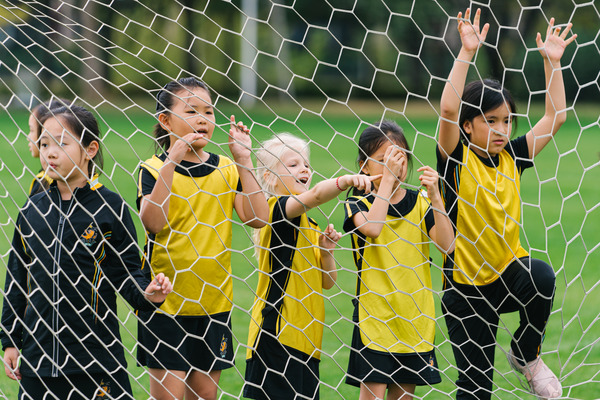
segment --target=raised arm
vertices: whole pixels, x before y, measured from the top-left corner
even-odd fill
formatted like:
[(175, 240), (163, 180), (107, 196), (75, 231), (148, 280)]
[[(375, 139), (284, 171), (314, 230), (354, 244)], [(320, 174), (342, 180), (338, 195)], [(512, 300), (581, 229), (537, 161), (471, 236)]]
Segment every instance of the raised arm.
[(295, 196), (291, 196), (286, 203), (286, 214), (288, 219), (292, 219), (305, 213), (309, 210), (335, 198), (342, 192), (352, 187), (354, 187), (367, 193), (371, 191), (371, 182), (380, 176), (370, 176), (358, 174), (356, 175), (345, 175), (319, 182), (311, 189), (305, 192)]
[(260, 228), (264, 226), (268, 220), (269, 216), (269, 207), (263, 192), (253, 172), (253, 164), (251, 158), (251, 139), (249, 129), (242, 122), (236, 123), (233, 114), (230, 119), (229, 144), (230, 150), (236, 163), (242, 186), (243, 193), (236, 195), (234, 206), (241, 221), (254, 228)]
[(470, 22), (470, 9), (465, 10), (465, 17), (463, 20), (461, 11), (458, 15), (458, 30), (460, 35), (462, 46), (447, 80), (442, 95), (440, 105), (440, 110), (441, 116), (438, 145), (444, 158), (455, 149), (460, 139), (460, 130), (458, 124), (461, 101), (470, 64), (477, 51), (485, 41), (490, 25), (486, 23), (481, 30), (479, 26), (480, 20), (481, 10), (477, 9), (474, 18), (473, 23)]
[(561, 66), (561, 59), (567, 46), (577, 37), (576, 33), (567, 39), (567, 36), (572, 26), (570, 22), (561, 33), (561, 29), (554, 26), (554, 18), (551, 18), (546, 34), (546, 38), (544, 42), (539, 31), (536, 37), (536, 43), (544, 60), (544, 66), (546, 85), (545, 110), (544, 116), (540, 119), (526, 136), (529, 149), (529, 153), (531, 158), (535, 157), (549, 142), (566, 120), (566, 102), (565, 91)]

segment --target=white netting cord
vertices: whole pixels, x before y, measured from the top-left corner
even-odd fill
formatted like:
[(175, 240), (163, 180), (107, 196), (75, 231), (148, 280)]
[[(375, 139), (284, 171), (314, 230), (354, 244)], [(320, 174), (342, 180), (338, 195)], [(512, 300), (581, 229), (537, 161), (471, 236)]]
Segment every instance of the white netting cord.
[[(151, 126), (154, 122), (154, 94), (167, 81), (195, 74), (212, 88), (219, 128), (215, 130), (211, 151), (230, 157), (226, 144), (227, 120), (231, 112), (251, 127), (254, 146), (274, 133), (288, 130), (310, 141), (316, 178), (324, 179), (355, 171), (356, 142), (363, 128), (378, 119), (396, 119), (409, 135), (415, 166), (436, 163), (431, 156), (436, 141), (436, 123), (423, 123), (423, 113), (436, 116), (436, 103), (448, 70), (432, 61), (430, 49), (439, 49), (438, 53), (457, 54), (455, 8), (434, 0), (427, 4), (440, 23), (424, 20), (421, 5), (370, 4), (373, 14), (383, 16), (377, 24), (367, 16), (361, 1), (348, 8), (327, 4), (329, 15), (324, 22), (299, 4), (208, 1), (200, 7), (187, 1), (153, 7), (136, 2), (117, 4), (90, 1), (82, 5), (59, 1), (1, 4), (0, 41), (12, 54), (22, 54), (13, 66), (8, 59), (1, 65), (2, 101), (7, 123), (2, 129), (2, 140), (16, 158), (1, 163), (2, 184), (0, 222), (3, 260), (7, 260), (18, 208), (25, 202), (30, 183), (40, 167), (29, 156), (19, 131), (25, 129), (25, 115), (18, 107), (30, 108), (54, 94), (70, 98), (96, 112), (107, 142), (104, 148), (107, 166), (101, 179), (124, 197), (132, 214), (137, 213), (133, 198), (138, 173), (135, 167), (152, 154)], [(551, 263), (557, 273), (558, 290), (544, 351), (566, 389), (576, 393), (587, 384), (599, 384), (593, 371), (600, 363), (595, 357), (593, 332), (599, 318), (578, 312), (591, 302), (599, 284), (588, 272), (600, 249), (593, 227), (600, 204), (590, 186), (600, 164), (585, 147), (593, 133), (598, 131), (598, 121), (579, 113), (574, 101), (568, 115), (577, 121), (578, 139), (554, 143), (539, 157), (557, 158), (555, 165), (535, 167), (524, 182), (534, 188), (523, 196), (523, 241), (534, 255)], [(353, 264), (349, 239), (343, 239), (335, 254), (339, 277), (335, 289), (322, 292), (326, 307), (320, 381), (322, 398), (352, 398), (356, 393), (344, 381), (353, 325), (350, 301), (355, 295), (357, 274)], [(484, 48), (496, 56), (480, 53), (481, 76), (487, 76), (486, 62), (495, 56), (500, 59), (502, 83), (519, 74), (528, 97), (520, 133), (528, 130), (538, 114), (534, 103), (545, 93), (537, 78), (533, 79), (526, 63), (540, 56), (520, 30), (537, 13), (540, 32), (551, 14), (560, 11), (545, 4), (519, 8), (512, 16), (503, 6), (482, 4), (498, 31), (518, 34), (515, 47), (526, 53), (519, 68), (502, 59), (510, 49), (500, 34)], [(248, 330), (258, 275), (250, 230), (234, 219), (233, 266), (234, 301), (232, 319), (236, 367), (225, 371), (219, 385), (224, 397), (242, 398)], [(443, 383), (417, 388), (416, 398), (455, 396), (456, 368), (442, 313), (438, 310), (435, 317), (437, 329), (435, 346)], [(523, 379), (512, 373), (504, 360), (516, 324), (512, 315), (500, 317), (498, 356), (494, 367), (498, 398), (524, 396)], [(129, 305), (119, 309), (121, 335), (129, 363), (129, 377), (137, 396), (148, 397), (148, 373), (135, 365), (138, 318)], [(584, 24), (582, 13), (590, 20), (600, 20), (597, 7), (592, 3), (571, 3), (559, 20)], [(341, 198), (310, 213), (323, 227), (331, 220), (337, 220), (341, 231), (344, 203)], [(581, 79), (577, 69), (565, 60), (562, 73), (574, 80), (579, 93), (598, 89), (597, 81)], [(395, 29), (398, 19), (414, 25), (410, 32), (418, 35), (411, 46), (404, 44)], [(402, 104), (393, 103), (379, 81), (383, 77), (401, 91)], [(598, 51), (596, 36), (579, 40), (573, 58), (590, 47)], [(412, 82), (403, 65), (416, 65), (414, 69), (428, 78)], [(354, 102), (362, 92), (378, 117), (365, 117), (365, 103)], [(4, 377), (0, 396), (12, 397), (15, 386)], [(575, 185), (570, 185), (567, 164), (576, 157)], [(438, 275), (443, 266), (436, 249), (431, 275)], [(47, 37), (44, 55), (40, 57), (35, 35)], [(345, 31), (340, 16), (347, 17), (360, 35)], [(542, 196), (549, 192), (562, 203), (558, 213), (550, 211), (557, 206)], [(441, 283), (434, 278), (434, 302), (441, 304)], [(336, 111), (356, 123), (350, 128), (334, 118)], [(115, 117), (129, 123), (124, 130), (115, 127)], [(570, 217), (580, 223), (576, 229), (569, 226)], [(416, 100), (422, 100), (424, 112), (415, 108)], [(307, 92), (318, 99), (312, 103), (307, 100)], [(7, 261), (2, 262), (0, 274), (4, 276)], [(580, 305), (573, 312), (570, 298)], [(573, 341), (568, 337), (574, 332), (580, 339)], [(363, 71), (351, 71), (353, 62)], [(340, 82), (338, 92), (329, 83)], [(218, 10), (218, 6), (227, 7), (228, 14)], [(308, 62), (300, 63), (299, 51)], [(386, 50), (384, 59), (376, 49)], [(20, 35), (24, 44), (13, 38)], [(310, 41), (320, 34), (322, 40)]]

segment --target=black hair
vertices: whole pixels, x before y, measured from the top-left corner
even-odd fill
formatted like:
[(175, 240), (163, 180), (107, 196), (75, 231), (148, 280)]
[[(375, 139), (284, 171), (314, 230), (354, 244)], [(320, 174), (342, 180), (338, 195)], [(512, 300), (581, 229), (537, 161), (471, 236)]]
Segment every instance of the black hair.
[[(359, 150), (357, 161), (358, 167), (361, 168), (367, 162), (368, 158), (374, 154), (384, 143), (391, 142), (407, 150), (406, 152), (408, 171), (412, 169), (413, 160), (409, 145), (402, 128), (394, 121), (388, 120), (377, 121), (377, 122), (363, 130), (360, 136), (358, 144)], [(361, 195), (365, 193), (354, 188), (353, 195)]]
[[(210, 95), (210, 91), (207, 85), (203, 82), (193, 77), (187, 77), (167, 83), (158, 93), (156, 97), (156, 115), (157, 119), (160, 114), (166, 114), (170, 112), (175, 102), (178, 93), (184, 90), (191, 90), (199, 88), (206, 90)], [(169, 133), (163, 128), (160, 122), (155, 125), (153, 133), (156, 139), (156, 143), (155, 143), (157, 150), (161, 148), (167, 150), (170, 145)]]
[(101, 135), (97, 120), (93, 114), (85, 108), (78, 106), (63, 106), (58, 108), (52, 109), (43, 115), (40, 121), (41, 125), (51, 118), (60, 118), (62, 125), (73, 135), (79, 138), (82, 147), (87, 148), (95, 140), (98, 144), (98, 150), (96, 154), (88, 165), (88, 177), (91, 177), (95, 164), (99, 169), (98, 173), (100, 173), (103, 167), (103, 157), (100, 137)]
[(66, 99), (53, 97), (51, 99), (37, 105), (30, 111), (36, 121), (37, 126), (36, 131), (37, 138), (39, 138), (41, 134), (42, 129), (42, 125), (41, 121), (44, 116), (49, 112), (54, 109), (67, 106), (73, 103)]
[[(487, 112), (507, 103), (511, 113), (516, 114), (517, 110), (512, 94), (506, 89), (496, 79), (489, 79), (479, 80), (471, 82), (465, 86), (462, 98), (462, 103), (459, 118), (459, 125), (461, 133), (461, 139), (466, 146), (470, 141), (470, 135), (464, 131), (464, 122), (471, 121), (478, 116), (482, 116)], [(516, 115), (511, 118), (515, 125), (516, 131), (517, 121)]]

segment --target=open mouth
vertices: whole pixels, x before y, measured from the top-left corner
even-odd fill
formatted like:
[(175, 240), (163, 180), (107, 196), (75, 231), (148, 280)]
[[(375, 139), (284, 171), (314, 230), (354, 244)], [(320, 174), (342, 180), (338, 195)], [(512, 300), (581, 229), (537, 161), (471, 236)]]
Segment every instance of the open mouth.
[(297, 182), (302, 183), (300, 184), (306, 185), (308, 181), (308, 178), (306, 177), (301, 178), (297, 179)]

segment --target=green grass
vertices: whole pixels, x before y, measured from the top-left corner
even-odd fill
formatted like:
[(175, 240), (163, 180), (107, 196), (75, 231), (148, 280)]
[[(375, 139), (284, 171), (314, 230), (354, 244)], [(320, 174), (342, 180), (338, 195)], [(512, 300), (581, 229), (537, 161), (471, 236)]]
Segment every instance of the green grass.
[[(600, 170), (598, 161), (600, 148), (600, 129), (593, 113), (572, 113), (556, 138), (536, 160), (536, 167), (524, 173), (522, 186), (524, 231), (521, 240), (535, 257), (551, 262), (557, 274), (557, 294), (543, 349), (545, 360), (562, 380), (565, 398), (596, 399), (600, 390), (600, 348), (598, 342), (599, 320), (595, 302), (599, 299), (600, 215)], [(359, 118), (368, 122), (381, 118), (381, 110), (354, 108), (359, 115), (327, 105), (275, 110), (281, 117), (268, 110), (256, 110), (250, 114), (256, 123), (251, 132), (259, 141), (275, 132), (288, 131), (311, 138), (311, 161), (319, 177), (329, 177), (355, 169), (356, 140), (363, 127)], [(326, 324), (321, 365), (322, 399), (358, 398), (358, 390), (343, 383), (351, 335), (352, 296), (357, 278), (351, 255), (349, 239), (345, 236), (336, 255), (339, 270), (338, 285), (326, 293)], [(23, 129), (27, 127), (27, 113), (13, 111), (8, 115), (3, 111), (0, 120), (0, 145), (3, 150), (0, 174), (0, 281), (2, 285), (17, 210), (25, 201), (29, 183), (39, 164), (29, 156), (24, 135), (17, 135), (17, 125)], [(111, 128), (104, 141), (106, 165), (102, 182), (119, 192), (135, 209), (136, 183), (135, 169), (138, 163), (153, 153), (152, 143), (147, 136), (155, 122), (150, 115), (131, 112), (127, 117), (113, 110), (105, 110), (101, 115)], [(249, 229), (234, 225), (233, 263), (235, 305), (233, 323), (236, 342), (236, 368), (225, 371), (221, 378), (222, 399), (240, 398), (245, 364), (245, 348), (249, 319), (257, 277)], [(414, 171), (422, 164), (435, 165), (434, 147), (437, 118), (408, 109), (409, 122), (401, 114), (388, 113), (385, 117), (396, 119), (405, 129), (415, 154)], [(510, 333), (517, 327), (518, 315), (502, 315), (496, 361), (496, 399), (534, 398), (523, 390), (516, 374), (511, 372), (503, 355), (510, 343)], [(454, 397), (456, 368), (437, 298), (438, 314), (437, 351), (443, 382), (431, 388), (417, 388), (417, 395), (433, 399)], [(309, 214), (323, 226), (330, 221), (341, 230), (343, 214), (340, 202), (333, 201)], [(134, 314), (123, 304), (120, 314), (124, 322), (122, 333), (126, 348), (134, 356), (136, 331)], [(148, 398), (148, 376), (143, 368), (135, 366), (134, 357), (128, 358), (136, 398)], [(0, 373), (0, 398), (16, 399), (17, 385)], [(434, 290), (441, 291), (440, 256), (434, 249)], [(226, 146), (212, 146), (212, 152), (228, 153)], [(141, 244), (143, 237), (139, 218), (135, 217)], [(226, 142), (225, 134), (217, 132), (214, 140)], [(416, 182), (417, 175), (413, 171), (412, 182)], [(521, 135), (527, 125), (522, 121)], [(219, 116), (219, 122), (225, 123), (225, 117)]]

